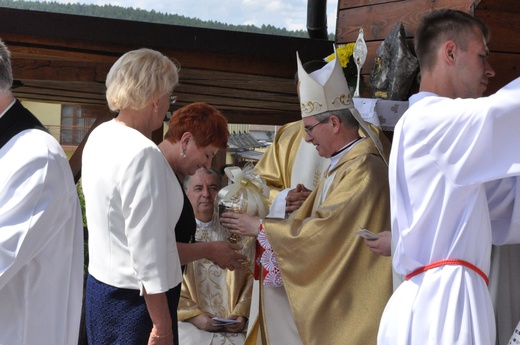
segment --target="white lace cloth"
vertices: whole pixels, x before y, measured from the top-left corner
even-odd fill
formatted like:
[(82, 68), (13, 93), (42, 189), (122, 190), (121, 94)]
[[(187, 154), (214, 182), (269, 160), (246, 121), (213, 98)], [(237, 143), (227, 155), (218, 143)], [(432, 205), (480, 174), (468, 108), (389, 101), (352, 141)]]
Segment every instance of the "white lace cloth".
[(264, 278), (263, 282), (264, 286), (269, 287), (279, 287), (283, 286), (283, 283), (279, 268), (275, 254), (271, 246), (265, 233), (262, 227), (257, 238), (257, 240), (264, 250), (261, 256), (260, 261), (261, 264), (267, 272)]
[(520, 344), (520, 321), (519, 323), (515, 329), (508, 344), (509, 345), (515, 345)]

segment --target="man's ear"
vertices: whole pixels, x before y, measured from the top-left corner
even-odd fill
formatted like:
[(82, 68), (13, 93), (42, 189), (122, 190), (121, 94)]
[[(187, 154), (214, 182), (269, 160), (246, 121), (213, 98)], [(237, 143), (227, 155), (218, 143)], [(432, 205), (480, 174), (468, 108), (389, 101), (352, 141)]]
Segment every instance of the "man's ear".
[(338, 130), (341, 123), (341, 121), (338, 116), (334, 115), (332, 115), (329, 120), (330, 121), (332, 125), (334, 130)]
[(456, 54), (458, 53), (458, 48), (454, 41), (449, 40), (444, 43), (442, 52), (444, 61), (450, 65), (454, 63), (455, 61)]

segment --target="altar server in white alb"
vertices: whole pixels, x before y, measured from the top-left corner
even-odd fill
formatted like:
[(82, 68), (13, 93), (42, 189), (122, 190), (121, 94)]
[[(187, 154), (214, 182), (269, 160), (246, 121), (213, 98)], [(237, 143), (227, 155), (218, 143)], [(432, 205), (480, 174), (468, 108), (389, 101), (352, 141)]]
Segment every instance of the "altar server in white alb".
[(83, 283), (83, 229), (80, 205), (68, 160), (60, 145), (45, 129), (38, 119), (13, 96), (11, 89), (13, 78), (9, 52), (4, 43), (0, 40), (0, 344), (33, 345), (62, 345), (77, 344), (81, 314)]
[(395, 250), (393, 262), (394, 269), (407, 278), (393, 294), (383, 314), (378, 335), (378, 344), (476, 344), (487, 345), (495, 343), (495, 326), (493, 309), (487, 285), (490, 268), (491, 244), (515, 243), (520, 240), (518, 206), (513, 202), (518, 193), (515, 176), (520, 175), (520, 157), (518, 153), (520, 120), (520, 79), (516, 79), (489, 97), (481, 97), (495, 72), (488, 62), (488, 30), (479, 20), (463, 12), (451, 10), (438, 10), (426, 15), (418, 28), (415, 38), (415, 48), (421, 67), (421, 91), (410, 99), (410, 107), (396, 125), (389, 169), (391, 200), (392, 233)]

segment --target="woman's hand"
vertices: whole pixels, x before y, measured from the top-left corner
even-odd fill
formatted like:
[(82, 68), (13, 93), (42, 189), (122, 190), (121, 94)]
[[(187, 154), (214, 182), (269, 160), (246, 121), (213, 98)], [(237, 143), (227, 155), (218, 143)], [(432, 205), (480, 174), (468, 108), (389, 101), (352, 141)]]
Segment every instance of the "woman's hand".
[(162, 332), (157, 329), (155, 325), (154, 325), (150, 334), (148, 345), (172, 345), (174, 341), (173, 334), (171, 328), (170, 329), (166, 331), (162, 331)]
[(232, 233), (237, 234), (243, 236), (255, 237), (258, 235), (260, 226), (260, 218), (256, 216), (251, 216), (246, 214), (242, 214), (230, 212), (226, 212), (221, 215), (220, 220), (220, 224), (227, 229)]
[(208, 249), (206, 258), (223, 269), (228, 269), (232, 271), (236, 269), (244, 270), (243, 262), (247, 260), (247, 256), (237, 252), (242, 249), (242, 244), (233, 244), (229, 242), (221, 241), (215, 241), (213, 242), (208, 242)]
[(173, 345), (172, 321), (167, 301), (166, 293), (148, 294), (145, 288), (143, 288), (143, 295), (153, 326), (148, 341), (148, 345)]

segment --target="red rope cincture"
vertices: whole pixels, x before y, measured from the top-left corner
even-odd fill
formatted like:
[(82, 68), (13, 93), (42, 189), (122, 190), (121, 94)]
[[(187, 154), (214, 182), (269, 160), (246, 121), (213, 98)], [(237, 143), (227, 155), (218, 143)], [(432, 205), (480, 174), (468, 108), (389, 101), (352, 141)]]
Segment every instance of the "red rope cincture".
[(425, 266), (419, 268), (407, 275), (406, 274), (405, 280), (408, 280), (415, 276), (425, 272), (430, 269), (447, 265), (460, 265), (469, 268), (474, 271), (482, 277), (485, 281), (487, 286), (489, 284), (489, 280), (486, 274), (476, 266), (468, 262), (463, 260), (453, 259), (444, 259), (446, 260), (441, 260), (433, 262)]

